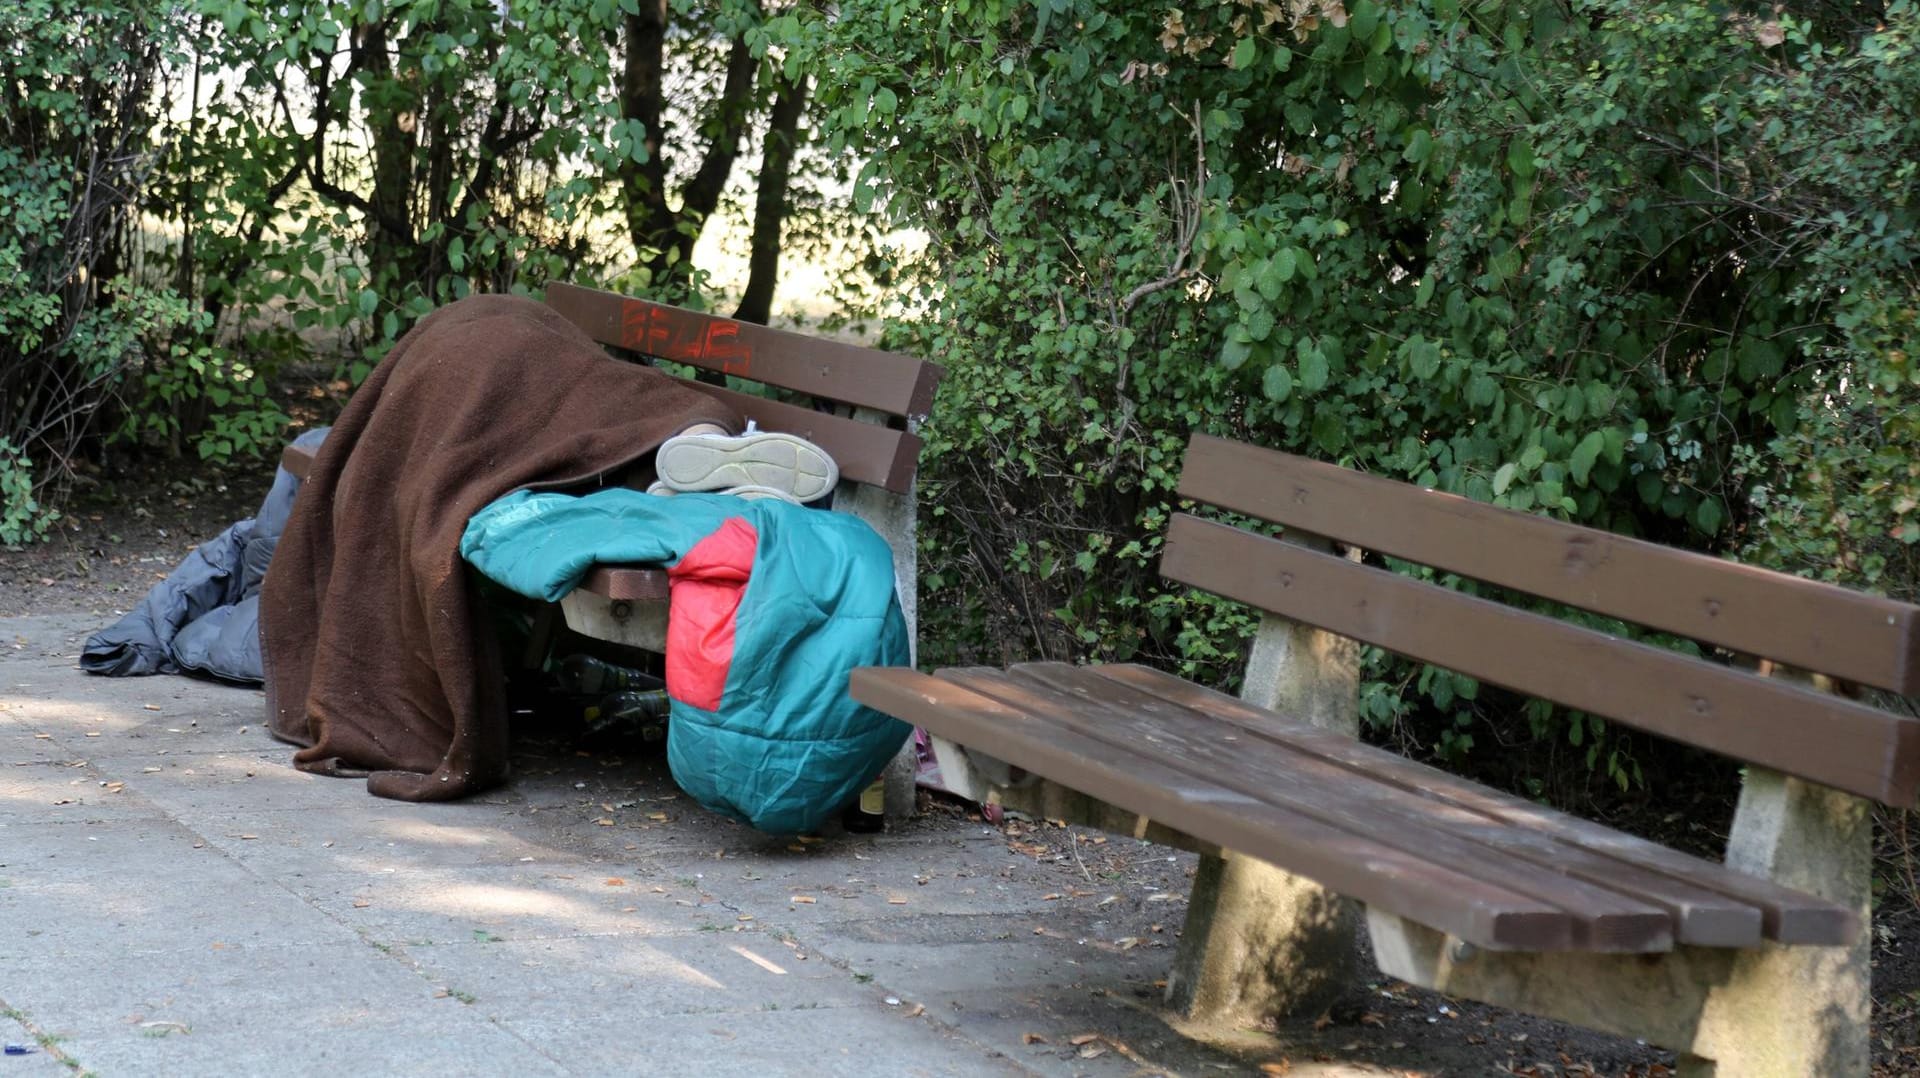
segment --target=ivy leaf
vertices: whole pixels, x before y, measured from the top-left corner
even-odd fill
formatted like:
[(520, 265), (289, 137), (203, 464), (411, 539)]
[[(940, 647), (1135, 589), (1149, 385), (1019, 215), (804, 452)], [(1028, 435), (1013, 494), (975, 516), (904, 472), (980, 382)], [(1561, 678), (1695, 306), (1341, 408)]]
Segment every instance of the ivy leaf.
[(1257, 48), (1254, 38), (1250, 37), (1244, 37), (1236, 44), (1231, 57), (1230, 66), (1236, 70), (1244, 70), (1250, 67), (1256, 58)]
[(1699, 530), (1708, 535), (1717, 534), (1723, 522), (1724, 511), (1717, 497), (1703, 497), (1695, 507), (1691, 517), (1693, 523)]
[(1243, 328), (1237, 326), (1235, 331), (1230, 333), (1222, 346), (1219, 357), (1222, 364), (1229, 370), (1238, 370), (1251, 355), (1252, 345)]
[(1417, 164), (1423, 163), (1431, 154), (1433, 143), (1431, 133), (1424, 128), (1416, 128), (1408, 139), (1407, 145), (1403, 152), (1403, 158), (1410, 163)]
[(1512, 486), (1518, 470), (1516, 463), (1510, 461), (1502, 465), (1496, 472), (1493, 478), (1492, 487), (1495, 496), (1502, 495)]
[(1604, 434), (1596, 430), (1586, 435), (1573, 451), (1569, 460), (1569, 469), (1574, 480), (1582, 485), (1586, 485), (1592, 468), (1605, 446)]
[(1441, 359), (1440, 347), (1437, 341), (1430, 340), (1419, 334), (1414, 334), (1403, 346), (1403, 354), (1412, 373), (1418, 378), (1425, 379), (1433, 377), (1439, 370)]
[(1283, 248), (1274, 255), (1272, 262), (1273, 270), (1279, 282), (1284, 283), (1292, 279), (1296, 274), (1298, 267), (1298, 256), (1294, 247)]
[(1303, 391), (1309, 393), (1317, 392), (1326, 385), (1330, 373), (1328, 360), (1321, 348), (1308, 338), (1302, 338), (1298, 350), (1300, 384)]
[(1295, 380), (1284, 364), (1276, 363), (1268, 367), (1263, 377), (1263, 391), (1266, 397), (1276, 403), (1284, 402), (1291, 395)]
[(1526, 179), (1535, 175), (1537, 167), (1534, 146), (1528, 138), (1520, 137), (1512, 140), (1509, 145), (1507, 157), (1508, 166), (1517, 178)]

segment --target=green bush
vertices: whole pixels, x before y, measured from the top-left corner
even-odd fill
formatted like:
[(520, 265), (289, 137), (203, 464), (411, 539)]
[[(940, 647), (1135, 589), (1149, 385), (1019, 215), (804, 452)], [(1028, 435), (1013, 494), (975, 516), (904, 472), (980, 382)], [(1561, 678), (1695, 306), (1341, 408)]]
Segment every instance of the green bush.
[(54, 517), (45, 490), (61, 487), (72, 461), (95, 437), (129, 371), (152, 347), (163, 347), (183, 324), (184, 310), (165, 290), (147, 286), (131, 273), (128, 237), (136, 225), (137, 199), (157, 153), (151, 141), (158, 73), (170, 55), (175, 31), (167, 5), (106, 3), (93, 0), (21, 0), (0, 10), (0, 85), (8, 89), (0, 108), (0, 542), (15, 543), (39, 536)]
[[(1911, 325), (1913, 163), (1912, 4), (1817, 6), (1817, 18), (1754, 16), (1738, 5), (1602, 0), (1211, 0), (1176, 9), (1091, 0), (975, 0), (934, 7), (851, 0), (795, 37), (839, 77), (824, 88), (829, 144), (867, 157), (855, 196), (928, 240), (889, 264), (905, 295), (894, 338), (946, 363), (952, 372), (929, 428), (925, 554), (931, 657), (1145, 658), (1227, 682), (1251, 620), (1238, 610), (1161, 585), (1152, 572), (1186, 435), (1206, 430), (1510, 506), (1712, 551), (1824, 542), (1791, 514), (1819, 510), (1814, 463), (1873, 425), (1898, 457), (1897, 402), (1864, 396), (1865, 373), (1905, 362), (1885, 347)], [(1420, 709), (1436, 743), (1463, 751), (1486, 706), (1471, 679), (1375, 661), (1363, 710), (1382, 725)], [(1533, 723), (1623, 780), (1631, 771), (1582, 715)], [(1838, 115), (1849, 133), (1823, 155)], [(1803, 568), (1819, 549), (1775, 562)]]

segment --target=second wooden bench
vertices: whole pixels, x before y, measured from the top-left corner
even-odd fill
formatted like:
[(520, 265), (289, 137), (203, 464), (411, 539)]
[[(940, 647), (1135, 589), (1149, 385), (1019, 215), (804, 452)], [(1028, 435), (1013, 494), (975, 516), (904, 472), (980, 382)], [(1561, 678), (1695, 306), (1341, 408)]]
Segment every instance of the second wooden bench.
[[(1414, 579), (1335, 553), (1330, 540), (1692, 639), (1706, 646), (1903, 693), (1920, 690), (1920, 608), (1454, 497), (1204, 435), (1190, 443), (1180, 496), (1285, 528), (1284, 539), (1182, 513), (1168, 529), (1164, 576), (1266, 610), (1240, 700), (1144, 667), (1031, 664), (1008, 669), (858, 670), (855, 697), (932, 732), (946, 779), (966, 795), (1203, 851), (1169, 994), (1174, 1004), (1202, 1019), (1316, 1006), (1348, 984), (1358, 899), (1382, 970), (1413, 983), (1651, 1041), (1681, 1052), (1690, 1073), (1732, 1076), (1867, 1074), (1870, 801), (1911, 807), (1920, 784), (1920, 723), (1788, 680), (1648, 645)], [(1702, 860), (1357, 742), (1358, 646), (1363, 643), (1720, 753), (1749, 765), (1724, 863)]]

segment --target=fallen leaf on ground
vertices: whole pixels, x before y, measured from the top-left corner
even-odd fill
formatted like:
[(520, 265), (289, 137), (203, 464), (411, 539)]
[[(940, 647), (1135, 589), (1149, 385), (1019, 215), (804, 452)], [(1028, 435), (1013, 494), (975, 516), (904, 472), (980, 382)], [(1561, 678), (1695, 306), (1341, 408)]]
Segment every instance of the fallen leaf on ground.
[(1069, 1043), (1075, 1046), (1082, 1046), (1097, 1040), (1101, 1039), (1101, 1034), (1089, 1032), (1076, 1035), (1071, 1038)]
[(627, 881), (619, 877), (610, 877), (604, 880), (604, 886), (615, 887), (625, 886)]
[(1022, 1043), (1026, 1045), (1041, 1044), (1045, 1044), (1049, 1043), (1045, 1037), (1039, 1034), (1030, 1032), (1022, 1033)]
[(816, 898), (809, 896), (801, 896), (797, 895), (790, 898), (790, 902), (797, 904), (816, 904)]

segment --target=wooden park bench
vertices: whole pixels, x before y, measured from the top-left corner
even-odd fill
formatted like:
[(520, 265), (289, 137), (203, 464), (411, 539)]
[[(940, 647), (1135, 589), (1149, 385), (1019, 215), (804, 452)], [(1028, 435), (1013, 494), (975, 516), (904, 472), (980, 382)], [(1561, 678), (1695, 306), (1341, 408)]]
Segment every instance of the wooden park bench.
[[(947, 781), (966, 796), (1202, 850), (1188, 918), (1169, 983), (1169, 1001), (1199, 1020), (1321, 1006), (1350, 976), (1359, 901), (1381, 969), (1413, 984), (1629, 1036), (1677, 1050), (1695, 1075), (1864, 1075), (1868, 1072), (1870, 801), (1911, 807), (1920, 783), (1920, 724), (1793, 679), (1681, 654), (1441, 587), (1336, 553), (1331, 541), (1677, 635), (1743, 657), (1912, 695), (1920, 686), (1920, 608), (1481, 503), (1201, 435), (1189, 445), (1179, 496), (1283, 527), (1283, 539), (1182, 513), (1170, 524), (1161, 569), (1165, 577), (1266, 610), (1240, 700), (1140, 666), (1019, 665), (1009, 669), (860, 669), (852, 681), (856, 699), (929, 729)], [(1748, 765), (1724, 864), (1698, 859), (1357, 742), (1358, 641), (1735, 758)]]
[[(688, 378), (688, 383), (725, 401), (762, 429), (796, 434), (824, 448), (841, 471), (832, 508), (863, 518), (889, 543), (910, 638), (917, 648), (916, 475), (922, 442), (915, 430), (929, 412), (944, 368), (915, 358), (557, 282), (546, 288), (546, 303), (618, 356), (652, 363), (671, 362), (724, 378), (725, 386)], [(601, 565), (557, 605), (569, 628), (589, 637), (655, 652), (664, 651), (668, 600), (668, 573), (658, 567)], [(911, 813), (914, 801), (914, 750), (909, 743), (887, 774), (887, 816), (897, 820)], [(304, 478), (314, 459), (309, 452), (288, 448), (281, 465)]]

